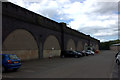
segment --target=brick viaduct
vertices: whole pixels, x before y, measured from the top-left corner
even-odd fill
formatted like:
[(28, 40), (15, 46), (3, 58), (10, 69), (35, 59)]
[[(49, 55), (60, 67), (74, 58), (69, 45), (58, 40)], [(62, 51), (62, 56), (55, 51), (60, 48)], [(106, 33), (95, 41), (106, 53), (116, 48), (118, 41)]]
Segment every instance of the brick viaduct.
[(16, 54), (23, 60), (35, 59), (40, 58), (44, 58), (50, 56), (48, 55), (59, 56), (62, 49), (63, 50), (76, 50), (81, 51), (85, 49), (86, 49), (87, 46), (90, 46), (95, 49), (99, 49), (99, 43), (100, 41), (82, 33), (67, 27), (65, 23), (59, 23), (42, 16), (26, 9), (9, 2), (3, 2), (2, 5), (2, 49), (3, 53), (10, 54), (8, 53)]

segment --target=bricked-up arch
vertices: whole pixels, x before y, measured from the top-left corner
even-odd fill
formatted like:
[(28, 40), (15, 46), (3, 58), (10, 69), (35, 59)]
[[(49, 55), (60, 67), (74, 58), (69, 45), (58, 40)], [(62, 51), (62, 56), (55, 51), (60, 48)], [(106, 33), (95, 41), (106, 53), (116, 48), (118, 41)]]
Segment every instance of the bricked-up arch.
[(51, 35), (47, 37), (44, 43), (43, 56), (45, 58), (49, 57), (50, 55), (55, 56), (60, 56), (61, 50), (60, 45), (58, 39), (53, 35)]
[(82, 44), (82, 41), (78, 41), (77, 46), (77, 51), (82, 51), (84, 48)]
[(88, 46), (88, 44), (86, 42), (84, 45), (84, 50), (87, 50)]
[(94, 49), (99, 50), (99, 46), (96, 44), (96, 48)]
[(19, 57), (20, 57), (21, 60), (25, 60), (34, 59), (38, 58), (38, 47), (36, 41), (33, 36), (32, 34), (27, 31), (23, 29), (17, 29), (15, 30), (9, 34), (3, 43), (3, 47), (2, 50), (3, 48), (3, 53), (10, 54), (15, 54)]
[(97, 50), (94, 48), (96, 47), (94, 43), (93, 45), (93, 50)]
[(75, 44), (74, 40), (70, 39), (69, 41), (68, 39), (67, 46), (67, 50), (76, 50)]

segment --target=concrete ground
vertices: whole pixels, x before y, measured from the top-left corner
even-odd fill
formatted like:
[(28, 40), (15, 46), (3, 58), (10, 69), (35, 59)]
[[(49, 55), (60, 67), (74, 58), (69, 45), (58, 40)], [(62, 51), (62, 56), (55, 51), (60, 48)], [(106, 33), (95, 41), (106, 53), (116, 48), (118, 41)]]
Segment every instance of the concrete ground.
[(112, 78), (118, 78), (120, 80), (120, 65), (117, 65), (115, 61), (114, 64), (112, 75)]
[(114, 62), (115, 58), (115, 53), (117, 52), (111, 51), (101, 51), (100, 54), (97, 54), (93, 56), (91, 56), (93, 55), (79, 58), (54, 58), (50, 60), (48, 59), (44, 59), (28, 61), (22, 63), (22, 67), (16, 72), (7, 72), (2, 74), (3, 76), (3, 78), (112, 78), (113, 74), (113, 72), (116, 72), (112, 69), (116, 68), (114, 67), (115, 61)]
[(118, 66), (118, 76), (119, 80), (120, 80), (120, 66)]

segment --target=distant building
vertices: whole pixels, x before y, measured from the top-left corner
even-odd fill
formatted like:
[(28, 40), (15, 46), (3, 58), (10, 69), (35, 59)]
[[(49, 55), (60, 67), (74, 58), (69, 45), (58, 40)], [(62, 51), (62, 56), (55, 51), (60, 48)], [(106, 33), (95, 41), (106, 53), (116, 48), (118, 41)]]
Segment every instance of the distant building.
[(110, 47), (110, 50), (119, 51), (120, 51), (120, 43), (116, 44), (112, 44)]

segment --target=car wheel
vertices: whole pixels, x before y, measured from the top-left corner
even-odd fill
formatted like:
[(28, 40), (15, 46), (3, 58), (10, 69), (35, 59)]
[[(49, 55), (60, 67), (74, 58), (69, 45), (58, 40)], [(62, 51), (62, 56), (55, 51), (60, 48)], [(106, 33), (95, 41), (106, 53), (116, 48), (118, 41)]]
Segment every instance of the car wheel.
[(75, 55), (75, 58), (78, 58), (78, 55)]
[(61, 58), (64, 58), (66, 56), (62, 55)]
[(117, 58), (116, 62), (119, 66), (120, 64), (120, 62)]
[(6, 71), (4, 66), (2, 66), (2, 72), (5, 72)]

